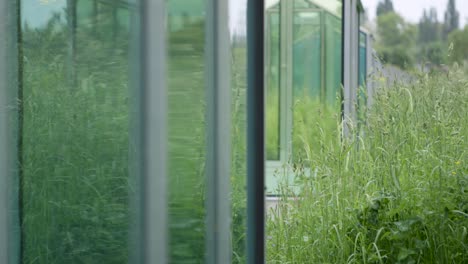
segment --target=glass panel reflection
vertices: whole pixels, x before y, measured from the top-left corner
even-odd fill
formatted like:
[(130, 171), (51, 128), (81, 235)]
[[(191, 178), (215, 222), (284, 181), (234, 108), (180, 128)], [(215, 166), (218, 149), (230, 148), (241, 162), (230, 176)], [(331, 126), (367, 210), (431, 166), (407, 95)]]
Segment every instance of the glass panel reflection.
[(359, 77), (358, 81), (359, 87), (357, 98), (358, 98), (358, 126), (362, 126), (363, 122), (365, 122), (365, 118), (367, 102), (366, 82), (367, 74), (367, 34), (361, 31), (359, 33), (359, 67), (358, 71)]
[(168, 129), (169, 137), (168, 145), (169, 149), (169, 237), (170, 241), (169, 254), (172, 263), (203, 263), (205, 259), (205, 182), (206, 134), (205, 113), (206, 109), (205, 80), (205, 62), (204, 55), (205, 35), (204, 0), (187, 1), (183, 0), (168, 0), (167, 5), (169, 23), (168, 40), (168, 88), (169, 92), (168, 105), (169, 125)]
[[(23, 263), (128, 263), (129, 219), (129, 198), (134, 188), (130, 186), (129, 159), (129, 71), (128, 67), (130, 22), (128, 18), (133, 7), (117, 2), (89, 0), (49, 1), (21, 0), (23, 51), (23, 144), (22, 154), (23, 192)], [(120, 20), (121, 25), (116, 23), (118, 13), (126, 15)]]
[(266, 37), (266, 47), (267, 57), (266, 68), (267, 66), (266, 75), (266, 128), (266, 156), (267, 160), (280, 160), (280, 79), (280, 25), (279, 10), (272, 9), (266, 12), (267, 28), (268, 35)]
[[(292, 160), (295, 168), (307, 169), (311, 167), (310, 161), (312, 156), (319, 155), (324, 146), (339, 134), (339, 120), (340, 116), (339, 93), (341, 86), (341, 18), (336, 15), (336, 9), (342, 4), (319, 1), (309, 1), (310, 7), (305, 9), (296, 1), (293, 19), (293, 100), (292, 106), (293, 112), (292, 143)], [(296, 172), (300, 175), (305, 171)]]

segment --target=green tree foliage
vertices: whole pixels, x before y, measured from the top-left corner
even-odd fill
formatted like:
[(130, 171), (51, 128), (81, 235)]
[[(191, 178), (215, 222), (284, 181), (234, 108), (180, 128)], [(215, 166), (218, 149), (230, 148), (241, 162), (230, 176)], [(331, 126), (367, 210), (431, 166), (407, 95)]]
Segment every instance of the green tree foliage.
[(443, 63), (445, 58), (446, 52), (446, 47), (445, 43), (438, 41), (436, 42), (432, 42), (425, 45), (420, 46), (419, 57), (420, 60), (426, 61), (436, 65), (439, 65)]
[(441, 40), (441, 34), (443, 30), (443, 24), (439, 23), (437, 17), (437, 11), (435, 8), (431, 8), (428, 10), (424, 10), (422, 16), (418, 25), (419, 32), (418, 41), (419, 42), (418, 49), (418, 59), (421, 61), (427, 61), (433, 64), (439, 64), (443, 63), (446, 46)]
[(459, 13), (456, 9), (455, 2), (455, 0), (449, 0), (447, 4), (447, 9), (445, 13), (444, 29), (443, 34), (444, 32), (444, 39), (446, 39), (449, 33), (459, 28)]
[(453, 49), (449, 57), (449, 61), (454, 62), (459, 62), (468, 61), (468, 26), (465, 26), (464, 30), (458, 30), (458, 29), (450, 33), (448, 37), (448, 40), (451, 46), (453, 45)]
[(383, 1), (378, 3), (377, 10), (377, 16), (380, 16), (385, 14), (388, 13), (394, 12), (393, 4), (391, 0), (385, 0)]
[(434, 42), (439, 40), (440, 38), (440, 27), (439, 23), (437, 19), (437, 12), (435, 8), (431, 8), (428, 12), (425, 8), (423, 11), (423, 15), (421, 19), (420, 18), (419, 29), (419, 42), (422, 43)]
[(383, 61), (387, 63), (393, 64), (402, 68), (412, 65), (413, 61), (411, 54), (416, 40), (415, 37), (417, 34), (417, 27), (406, 22), (404, 20), (401, 16), (393, 12), (392, 12), (382, 15), (377, 18), (377, 28), (378, 38), (376, 46), (376, 49)]

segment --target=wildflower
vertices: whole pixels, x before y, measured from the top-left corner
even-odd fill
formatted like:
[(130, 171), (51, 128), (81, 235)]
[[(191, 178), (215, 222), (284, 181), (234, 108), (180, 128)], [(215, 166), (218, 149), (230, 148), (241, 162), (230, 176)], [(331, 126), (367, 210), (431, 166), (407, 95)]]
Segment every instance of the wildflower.
[(454, 171), (452, 171), (452, 175), (456, 175), (456, 172)]
[(459, 160), (455, 162), (455, 166), (456, 164), (457, 166), (461, 164), (461, 161)]
[(304, 236), (303, 239), (304, 242), (308, 242), (309, 241), (309, 237), (308, 236)]

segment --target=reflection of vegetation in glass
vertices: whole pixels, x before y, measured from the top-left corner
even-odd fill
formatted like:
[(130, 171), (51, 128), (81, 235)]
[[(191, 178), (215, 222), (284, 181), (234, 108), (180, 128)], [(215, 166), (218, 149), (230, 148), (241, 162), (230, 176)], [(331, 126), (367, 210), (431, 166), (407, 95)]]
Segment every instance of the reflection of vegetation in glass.
[(294, 44), (293, 79), (294, 97), (293, 108), (292, 155), (294, 163), (309, 159), (314, 155), (319, 154), (325, 145), (329, 143), (339, 132), (340, 108), (339, 92), (341, 88), (341, 20), (327, 11), (318, 12), (296, 11), (294, 18)]
[[(308, 136), (309, 130), (311, 126), (309, 118), (316, 118), (313, 108), (313, 104), (320, 107), (321, 77), (321, 36), (320, 13), (316, 12), (294, 12), (293, 31), (293, 93), (294, 99), (292, 108), (293, 110), (293, 128), (292, 141), (293, 157), (295, 161), (306, 157), (306, 153), (303, 153), (304, 148), (302, 144), (301, 136)], [(312, 108), (306, 110), (307, 116), (299, 116), (299, 113), (307, 106)]]
[(294, 0), (294, 8), (309, 8), (314, 6), (307, 0)]
[(280, 85), (280, 25), (279, 12), (275, 11), (267, 12), (268, 33), (266, 46), (268, 54), (267, 59), (267, 70), (266, 111), (266, 120), (269, 129), (266, 130), (266, 150), (267, 160), (280, 160), (280, 121), (279, 123), (280, 115), (280, 99), (279, 95)]
[(366, 93), (366, 88), (367, 66), (367, 51), (366, 42), (367, 38), (365, 33), (361, 32), (359, 34), (359, 68), (358, 72), (359, 76), (359, 88), (357, 97), (358, 99), (358, 125), (360, 125), (365, 119), (366, 106), (367, 102)]
[(316, 12), (296, 12), (294, 15), (293, 42), (293, 82), (294, 96), (297, 98), (308, 96), (316, 97), (320, 95), (321, 85), (321, 36), (320, 13)]
[[(128, 57), (129, 31), (113, 27), (113, 16), (117, 8), (114, 4), (99, 5), (99, 12), (93, 14), (97, 24), (90, 25), (80, 13), (74, 37), (76, 50), (70, 51), (70, 28), (65, 21), (76, 17), (65, 18), (67, 12), (47, 13), (47, 5), (41, 6), (37, 14), (47, 14), (44, 25), (34, 23), (34, 18), (23, 24), (23, 129), (22, 171), (23, 175), (23, 224), (23, 263), (123, 263), (128, 261), (128, 232), (129, 215), (128, 211), (129, 189), (129, 118)], [(71, 69), (75, 72), (76, 82), (70, 82), (66, 77)], [(22, 6), (28, 6), (31, 1), (23, 1)], [(73, 51), (73, 60), (69, 55)]]
[[(129, 98), (128, 81), (129, 10), (110, 4), (95, 4), (100, 2), (81, 0), (77, 9), (74, 60), (70, 60), (70, 36), (63, 12), (49, 15), (48, 22), (44, 27), (36, 27), (31, 23), (23, 27), (24, 51), (24, 144), (23, 157), (24, 263), (128, 263), (129, 197), (128, 182), (129, 162), (129, 121), (129, 103), (135, 98)], [(169, 87), (169, 168), (170, 259), (175, 263), (200, 263), (204, 261), (205, 145), (204, 24), (201, 13), (192, 13), (203, 8), (203, 1), (191, 2), (189, 11), (183, 13), (185, 1), (170, 1), (168, 10), (174, 25), (170, 24), (168, 81)], [(238, 78), (234, 85), (232, 185), (233, 189), (233, 262), (240, 263), (244, 262), (245, 218), (245, 73), (245, 46), (234, 50), (239, 67), (233, 67)], [(76, 71), (77, 85), (72, 87), (66, 77), (71, 68)]]
[[(204, 14), (205, 2), (201, 0), (187, 2), (183, 0), (169, 0), (168, 4), (169, 22), (169, 67), (168, 71), (169, 85), (169, 182), (170, 199), (169, 203), (170, 253), (171, 263), (203, 263), (205, 259), (205, 179), (206, 140), (206, 136), (205, 103), (206, 96), (205, 73), (205, 23)], [(242, 43), (235, 43), (232, 47), (232, 56), (233, 60), (232, 71), (233, 75), (232, 86), (232, 160), (231, 171), (232, 195), (232, 231), (233, 263), (245, 263), (245, 243), (246, 197), (245, 193), (246, 157), (245, 97), (246, 85), (246, 46)]]
[(171, 0), (168, 2), (169, 24), (169, 39), (168, 74), (169, 96), (168, 100), (169, 136), (169, 217), (170, 259), (175, 263), (203, 263), (205, 256), (205, 208), (204, 204), (205, 184), (205, 172), (204, 168), (205, 152), (205, 84), (204, 45), (205, 41), (203, 13), (204, 4), (202, 0), (191, 1), (189, 10), (186, 1)]
[(325, 27), (325, 82), (326, 86), (325, 90), (326, 94), (326, 102), (333, 105), (337, 105), (336, 112), (340, 111), (340, 106), (337, 102), (337, 98), (340, 102), (340, 96), (342, 81), (342, 26), (341, 19), (333, 15), (326, 12), (324, 13)]
[(247, 50), (244, 42), (234, 40), (232, 47), (232, 65), (231, 70), (233, 75), (232, 80), (232, 153), (231, 173), (232, 197), (232, 245), (233, 249), (232, 260), (233, 263), (245, 263), (246, 235), (246, 150), (246, 104), (247, 70)]
[(359, 85), (361, 86), (365, 85), (366, 75), (367, 75), (366, 70), (367, 69), (366, 64), (366, 34), (360, 31), (359, 36)]

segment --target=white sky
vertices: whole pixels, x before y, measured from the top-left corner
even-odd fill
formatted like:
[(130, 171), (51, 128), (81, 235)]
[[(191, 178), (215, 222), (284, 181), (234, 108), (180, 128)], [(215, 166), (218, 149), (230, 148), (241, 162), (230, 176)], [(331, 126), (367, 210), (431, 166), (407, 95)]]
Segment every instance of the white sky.
[[(423, 12), (423, 9), (428, 9), (434, 6), (437, 10), (438, 18), (439, 22), (442, 22), (444, 18), (444, 13), (445, 13), (448, 0), (393, 0), (393, 5), (396, 12), (403, 16), (406, 20), (410, 22), (415, 23), (419, 22)], [(457, 9), (460, 15), (460, 28), (467, 24), (468, 14), (468, 0), (455, 0)], [(367, 10), (367, 14), (372, 21), (376, 15), (376, 9), (377, 5), (380, 0), (361, 0), (364, 6)]]

